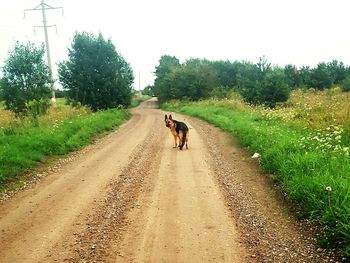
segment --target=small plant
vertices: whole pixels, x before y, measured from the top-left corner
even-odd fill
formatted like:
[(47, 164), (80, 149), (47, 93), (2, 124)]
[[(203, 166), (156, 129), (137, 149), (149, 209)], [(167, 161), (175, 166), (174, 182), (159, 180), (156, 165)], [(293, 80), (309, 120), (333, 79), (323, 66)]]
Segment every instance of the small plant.
[(32, 118), (33, 124), (36, 126), (38, 126), (38, 116), (41, 115), (46, 114), (50, 106), (50, 101), (47, 99), (41, 98), (37, 100), (35, 99), (30, 101), (26, 103), (26, 107)]

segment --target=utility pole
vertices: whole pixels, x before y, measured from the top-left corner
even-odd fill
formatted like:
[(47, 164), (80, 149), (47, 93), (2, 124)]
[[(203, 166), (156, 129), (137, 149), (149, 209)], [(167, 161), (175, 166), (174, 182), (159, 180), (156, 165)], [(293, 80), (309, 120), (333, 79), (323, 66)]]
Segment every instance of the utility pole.
[(139, 77), (139, 93), (141, 90), (141, 73), (139, 69), (139, 75), (138, 73)]
[(63, 14), (63, 7), (53, 7), (45, 3), (44, 0), (41, 0), (41, 2), (39, 5), (32, 9), (25, 9), (24, 12), (24, 16), (27, 11), (42, 11), (43, 26), (37, 26), (33, 27), (35, 32), (35, 28), (40, 27), (44, 28), (45, 38), (45, 42), (47, 58), (47, 61), (49, 69), (49, 74), (51, 82), (52, 101), (54, 104), (56, 100), (55, 96), (54, 81), (53, 82), (52, 66), (50, 54), (49, 40), (48, 35), (48, 27), (56, 27), (56, 33), (57, 31), (57, 26), (55, 25), (48, 25), (45, 11), (47, 10), (58, 9), (62, 9), (62, 16)]

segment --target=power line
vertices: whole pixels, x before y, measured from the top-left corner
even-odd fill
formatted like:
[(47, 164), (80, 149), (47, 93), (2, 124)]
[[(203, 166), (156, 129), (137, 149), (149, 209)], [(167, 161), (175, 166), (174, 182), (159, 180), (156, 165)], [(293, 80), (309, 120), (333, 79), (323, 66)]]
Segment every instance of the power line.
[(24, 12), (24, 18), (27, 11), (40, 11), (42, 12), (43, 26), (34, 26), (34, 32), (37, 27), (44, 28), (45, 38), (45, 42), (47, 57), (47, 61), (49, 69), (49, 73), (51, 81), (51, 83), (52, 101), (55, 102), (55, 91), (53, 78), (50, 51), (49, 41), (48, 34), (48, 28), (51, 27), (55, 27), (57, 33), (57, 26), (55, 25), (48, 25), (48, 22), (46, 18), (46, 10), (61, 9), (62, 11), (62, 16), (63, 14), (63, 7), (53, 7), (45, 3), (44, 0), (41, 0), (41, 2), (39, 5), (32, 9), (25, 9)]

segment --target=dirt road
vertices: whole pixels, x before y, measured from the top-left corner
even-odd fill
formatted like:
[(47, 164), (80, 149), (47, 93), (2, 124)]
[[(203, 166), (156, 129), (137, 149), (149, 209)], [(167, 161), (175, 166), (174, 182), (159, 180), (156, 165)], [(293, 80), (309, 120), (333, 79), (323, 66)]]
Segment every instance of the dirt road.
[(269, 179), (258, 172), (258, 166), (244, 151), (237, 148), (231, 138), (204, 122), (175, 114), (176, 118), (186, 122), (190, 129), (189, 150), (180, 151), (172, 148), (172, 137), (163, 122), (164, 113), (157, 109), (154, 101), (149, 101), (134, 110), (134, 116), (117, 131), (89, 147), (75, 158), (35, 184), (0, 205), (0, 262), (329, 262), (330, 256), (314, 246), (313, 240), (296, 222), (282, 203)]

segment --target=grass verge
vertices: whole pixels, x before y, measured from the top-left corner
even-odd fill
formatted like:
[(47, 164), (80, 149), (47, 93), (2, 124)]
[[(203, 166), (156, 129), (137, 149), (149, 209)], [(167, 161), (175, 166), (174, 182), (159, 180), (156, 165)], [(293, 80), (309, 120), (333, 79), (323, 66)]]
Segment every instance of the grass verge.
[(15, 127), (14, 125), (3, 127), (0, 131), (0, 190), (5, 188), (6, 182), (12, 180), (24, 172), (36, 166), (38, 163), (43, 162), (44, 157), (51, 156), (63, 155), (75, 150), (81, 149), (84, 146), (89, 145), (97, 135), (114, 129), (130, 117), (130, 113), (126, 110), (112, 109), (86, 115), (81, 115), (65, 119), (58, 122), (42, 124), (38, 127), (26, 125)]
[[(285, 190), (292, 201), (299, 207), (303, 217), (309, 218), (322, 226), (319, 240), (321, 244), (330, 248), (339, 250), (344, 257), (350, 259), (350, 160), (347, 146), (341, 147), (320, 147), (324, 144), (332, 144), (332, 141), (323, 140), (322, 136), (317, 134), (312, 137), (313, 131), (296, 127), (275, 119), (267, 119), (255, 112), (237, 107), (233, 104), (227, 105), (213, 101), (202, 101), (204, 102), (190, 103), (171, 102), (161, 105), (164, 110), (178, 112), (200, 118), (230, 133), (240, 140), (241, 145), (249, 147), (251, 153), (258, 152), (261, 156), (261, 166), (264, 172), (273, 174), (275, 180), (279, 182)], [(307, 138), (314, 143), (306, 143)]]

